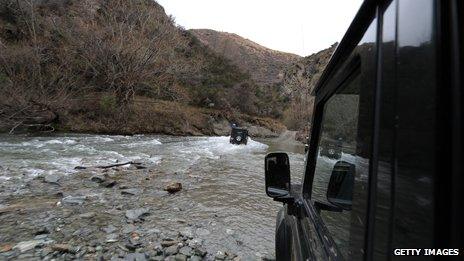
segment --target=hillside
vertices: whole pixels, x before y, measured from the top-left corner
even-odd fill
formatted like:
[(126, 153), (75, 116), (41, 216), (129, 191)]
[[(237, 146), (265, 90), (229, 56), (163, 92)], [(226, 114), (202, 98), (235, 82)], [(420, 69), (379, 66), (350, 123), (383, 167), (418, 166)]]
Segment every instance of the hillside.
[(337, 43), (335, 43), (329, 48), (301, 59), (290, 66), (284, 71), (283, 80), (281, 84), (281, 93), (290, 100), (288, 107), (284, 113), (284, 123), (289, 129), (298, 130), (303, 132), (307, 132), (312, 115), (314, 100), (311, 94), (322, 73), (329, 61), (331, 56), (336, 49)]
[(214, 50), (217, 54), (222, 55), (230, 60), (241, 69), (251, 75), (251, 78), (261, 85), (271, 85), (281, 82), (283, 76), (282, 72), (293, 63), (302, 58), (298, 55), (276, 51), (262, 46), (254, 42), (235, 34), (205, 29), (195, 29), (190, 31), (203, 43)]
[(245, 72), (222, 56), (212, 51), (189, 32), (175, 26), (173, 19), (166, 14), (162, 6), (151, 0), (84, 0), (50, 1), (0, 0), (0, 103), (0, 130), (15, 132), (22, 130), (54, 130), (114, 133), (139, 133), (154, 132), (170, 134), (218, 134), (214, 129), (214, 124), (224, 125), (224, 122), (235, 121), (244, 125), (253, 123), (271, 126), (275, 132), (282, 128), (277, 121), (262, 117), (275, 116), (282, 112), (269, 109), (269, 104), (275, 104), (276, 96), (268, 93)]
[(279, 98), (274, 101), (280, 101), (277, 106), (285, 110), (279, 116), (287, 127), (294, 130), (306, 131), (312, 114), (313, 99), (310, 94), (318, 80), (336, 47), (337, 44), (332, 45), (331, 47), (306, 57), (301, 57), (297, 55), (280, 52), (269, 49), (235, 34), (205, 29), (190, 30), (202, 43), (211, 48), (218, 54), (222, 55), (227, 58), (235, 65), (249, 74), (254, 81), (263, 86), (273, 86), (267, 89), (274, 91)]

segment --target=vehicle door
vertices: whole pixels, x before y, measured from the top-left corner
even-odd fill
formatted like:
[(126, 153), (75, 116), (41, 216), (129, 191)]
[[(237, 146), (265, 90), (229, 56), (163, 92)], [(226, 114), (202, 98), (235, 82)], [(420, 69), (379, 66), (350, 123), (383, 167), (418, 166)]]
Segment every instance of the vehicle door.
[[(371, 163), (373, 155), (372, 145), (374, 138), (374, 120), (377, 67), (378, 12), (377, 8), (372, 8), (371, 15), (367, 16), (364, 28), (360, 27), (360, 33), (357, 40), (353, 46), (345, 55), (336, 66), (330, 77), (316, 93), (316, 106), (303, 190), (303, 196), (299, 225), (302, 232), (302, 241), (309, 242), (311, 251), (307, 254), (306, 259), (353, 260), (362, 260), (365, 254), (369, 212), (370, 178), (372, 167)], [(330, 156), (326, 153), (320, 153), (329, 150), (340, 151), (337, 156)]]

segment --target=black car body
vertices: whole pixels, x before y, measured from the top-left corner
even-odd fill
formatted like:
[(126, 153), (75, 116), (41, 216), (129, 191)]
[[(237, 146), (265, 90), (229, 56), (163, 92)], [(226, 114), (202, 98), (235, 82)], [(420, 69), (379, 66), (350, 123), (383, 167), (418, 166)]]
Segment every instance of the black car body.
[[(285, 153), (273, 153), (266, 156), (266, 191), (274, 200), (285, 203), (278, 215), (276, 227), (276, 260), (395, 260), (403, 258), (399, 249), (420, 249), (419, 256), (408, 256), (413, 260), (433, 260), (441, 256), (426, 255), (426, 249), (439, 249), (441, 253), (463, 256), (464, 221), (463, 116), (463, 54), (464, 0), (411, 0), (377, 1), (365, 1), (331, 59), (314, 91), (316, 101), (303, 181), (302, 185), (291, 185), (288, 158)], [(327, 139), (337, 139), (342, 136), (343, 158), (335, 160), (319, 155), (320, 147)], [(284, 175), (284, 178), (271, 178), (275, 175)]]
[(230, 143), (233, 144), (238, 145), (242, 145), (240, 144), (246, 145), (248, 140), (248, 130), (241, 128), (233, 127), (231, 130), (230, 139)]

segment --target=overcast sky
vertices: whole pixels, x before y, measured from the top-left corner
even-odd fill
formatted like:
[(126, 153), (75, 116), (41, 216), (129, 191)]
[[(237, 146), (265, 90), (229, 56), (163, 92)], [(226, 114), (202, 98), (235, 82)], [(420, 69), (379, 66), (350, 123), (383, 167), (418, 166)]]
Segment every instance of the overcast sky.
[(362, 0), (155, 0), (165, 7), (166, 12), (174, 16), (177, 24), (189, 29), (212, 29), (226, 32), (235, 33), (269, 48), (306, 56), (328, 47), (335, 42), (339, 42), (360, 7)]

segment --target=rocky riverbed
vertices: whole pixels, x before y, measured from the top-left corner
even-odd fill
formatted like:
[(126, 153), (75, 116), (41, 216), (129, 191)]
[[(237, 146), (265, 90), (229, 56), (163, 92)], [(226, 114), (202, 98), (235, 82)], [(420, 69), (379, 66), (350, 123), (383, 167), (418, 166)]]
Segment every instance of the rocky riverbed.
[[(248, 147), (230, 147), (220, 138), (182, 138), (160, 137), (150, 145), (146, 144), (150, 137), (128, 151), (142, 153), (143, 144), (153, 151), (152, 160), (139, 159), (139, 163), (105, 168), (95, 168), (90, 166), (109, 165), (101, 159), (82, 157), (80, 161), (86, 167), (77, 169), (68, 165), (77, 162), (63, 159), (72, 146), (85, 145), (86, 136), (35, 138), (36, 144), (27, 137), (4, 144), (0, 160), (3, 165), (0, 174), (0, 260), (68, 260), (72, 259), (93, 260), (266, 260), (274, 258), (273, 244), (275, 216), (280, 205), (265, 197), (263, 188), (262, 157), (273, 145), (254, 142)], [(5, 146), (21, 146), (23, 150), (48, 141), (48, 149), (61, 152), (63, 162), (71, 162), (65, 167), (43, 167), (44, 171), (27, 172), (21, 165), (20, 154), (6, 152)], [(111, 162), (117, 165), (125, 160), (134, 158), (115, 147), (117, 138), (104, 137), (121, 157)], [(297, 162), (295, 169), (301, 169), (303, 157), (299, 154), (291, 154), (292, 160)], [(138, 143), (133, 140), (121, 142), (120, 146)], [(84, 155), (74, 153), (67, 157), (78, 158)], [(18, 162), (17, 169), (13, 169), (12, 162)], [(41, 159), (37, 162), (46, 163), (47, 159)], [(63, 173), (63, 169), (69, 169), (68, 173)], [(94, 144), (96, 151), (101, 147)], [(36, 146), (40, 151), (45, 147)], [(29, 156), (25, 161), (35, 157)]]

